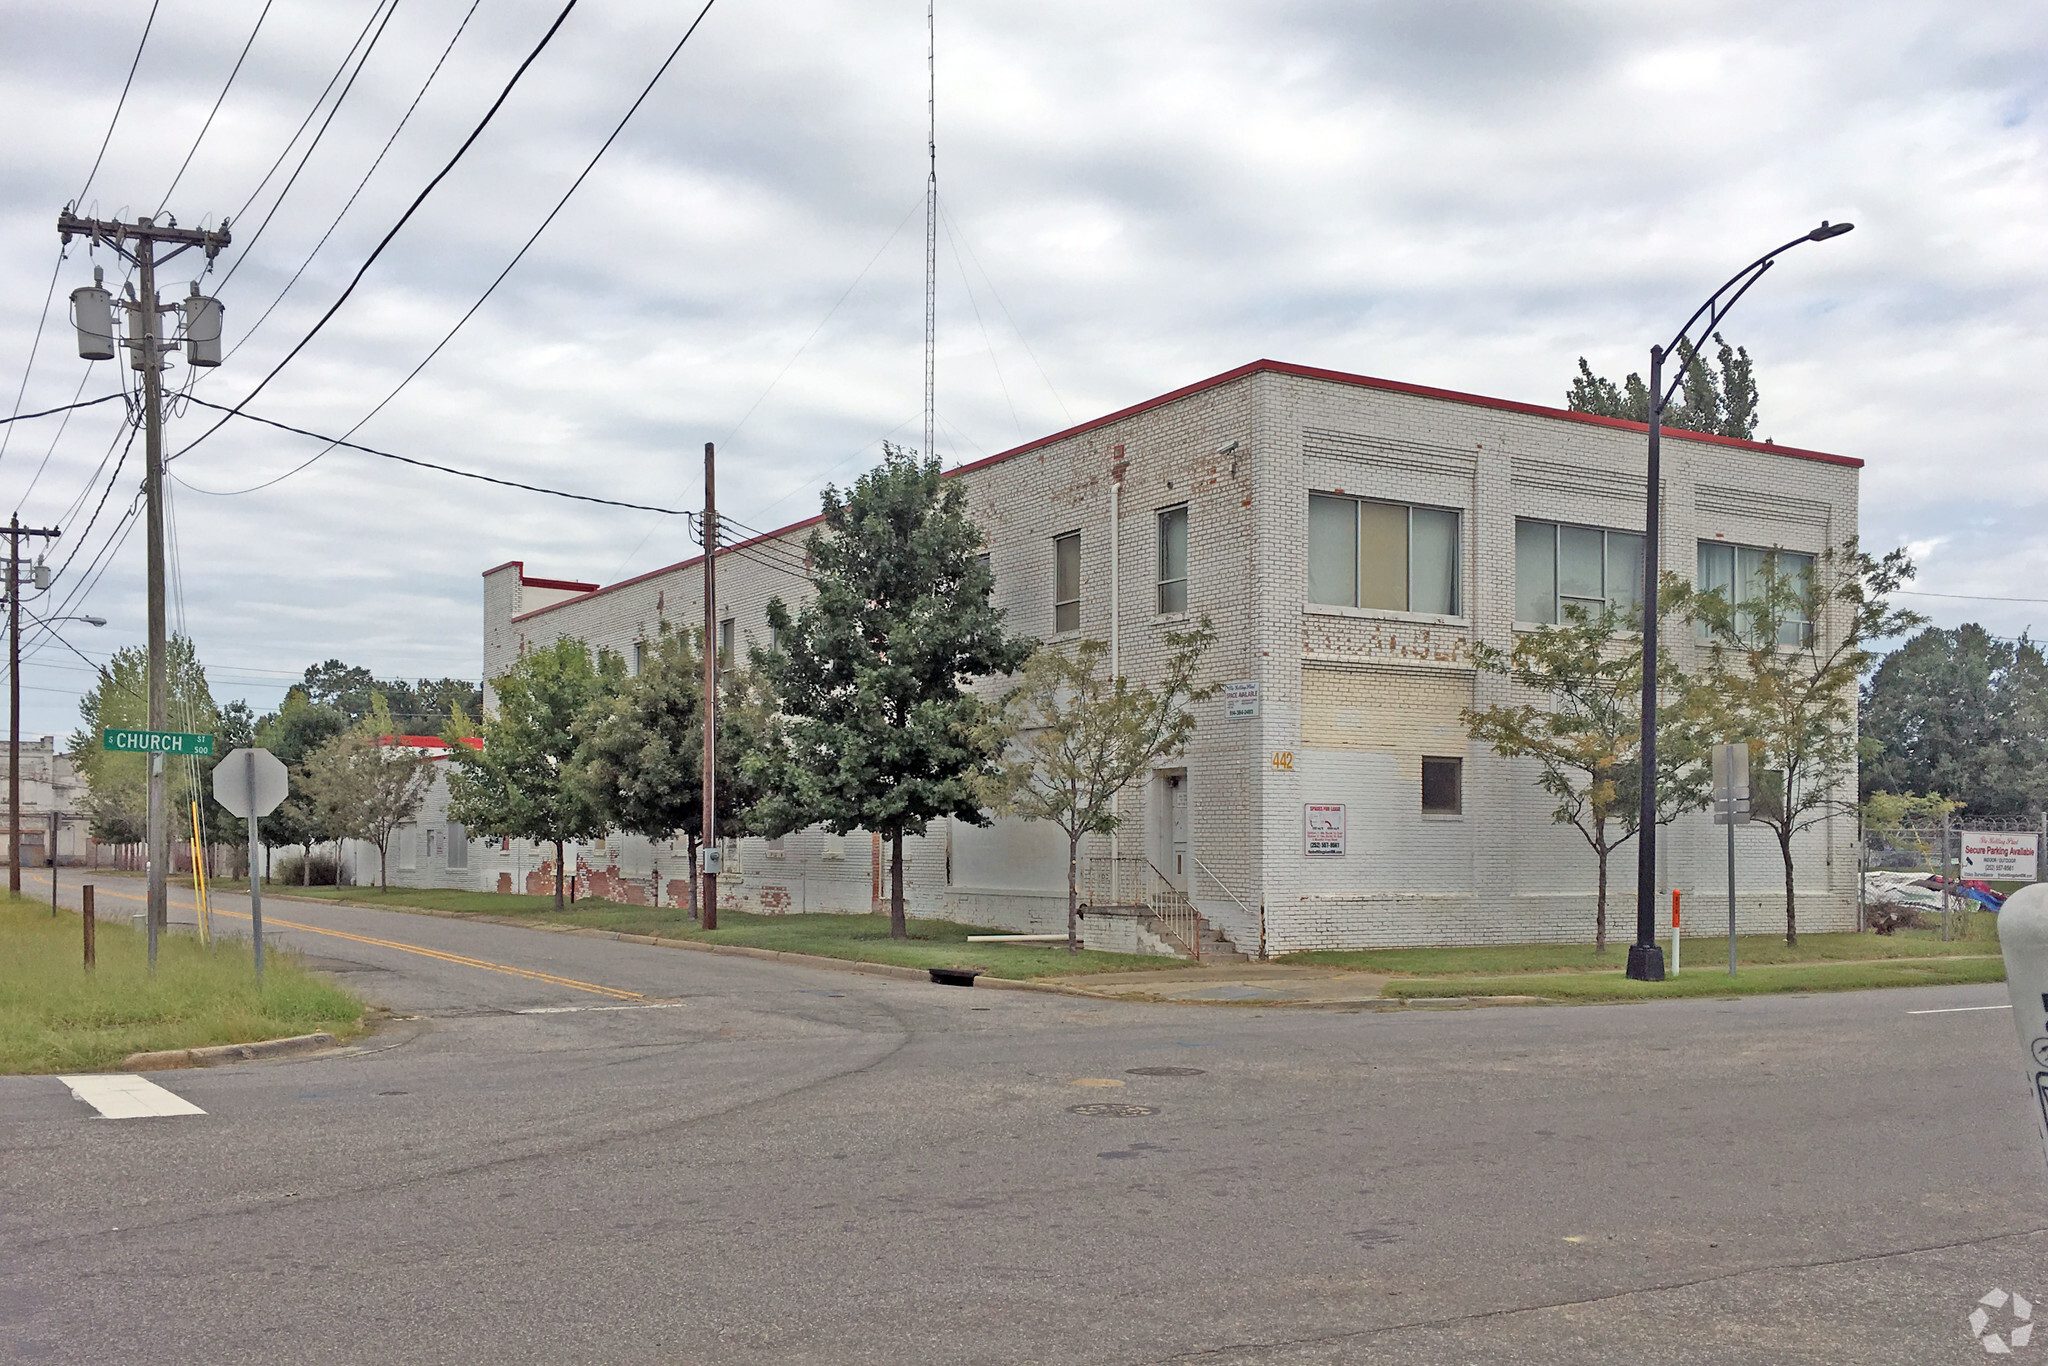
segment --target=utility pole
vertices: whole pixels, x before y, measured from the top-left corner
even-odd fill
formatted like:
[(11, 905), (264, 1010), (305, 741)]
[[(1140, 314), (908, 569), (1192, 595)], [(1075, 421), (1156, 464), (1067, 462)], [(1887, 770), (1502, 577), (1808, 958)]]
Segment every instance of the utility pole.
[(924, 415), (922, 460), (935, 459), (935, 341), (936, 245), (938, 202), (936, 176), (935, 0), (928, 0), (928, 158), (924, 377)]
[[(173, 217), (161, 226), (149, 215), (130, 222), (80, 218), (67, 208), (59, 213), (56, 229), (67, 246), (74, 235), (86, 237), (95, 248), (105, 245), (137, 267), (139, 294), (130, 307), (130, 366), (142, 374), (146, 470), (148, 661), (148, 730), (163, 731), (167, 704), (161, 375), (166, 351), (184, 345), (189, 365), (210, 366), (220, 363), (221, 308), (217, 301), (199, 295), (195, 282), (191, 298), (166, 310), (156, 295), (156, 267), (194, 247), (202, 250), (210, 263), (231, 240), (226, 221), (217, 230), (181, 229)], [(167, 924), (168, 837), (163, 754), (148, 755), (147, 837), (149, 850), (147, 899), (150, 967), (155, 968), (159, 935)], [(97, 285), (74, 292), (81, 355), (89, 359), (111, 358), (114, 350), (109, 295)], [(164, 341), (160, 333), (160, 313), (182, 309), (185, 315), (184, 340)], [(159, 243), (171, 249), (159, 257)]]
[(700, 927), (706, 930), (718, 929), (717, 879), (723, 861), (716, 835), (716, 724), (718, 649), (716, 630), (715, 564), (719, 533), (715, 503), (715, 444), (707, 442), (704, 448), (705, 507), (704, 512), (704, 567), (703, 704), (704, 743), (702, 766), (702, 831), (700, 845), (703, 861)]
[(10, 543), (8, 566), (7, 597), (9, 611), (10, 705), (9, 775), (8, 784), (9, 836), (9, 891), (17, 896), (21, 890), (20, 725), (21, 695), (20, 676), (20, 541), (23, 536), (56, 537), (61, 533), (55, 529), (23, 528), (17, 516), (11, 518), (7, 533)]

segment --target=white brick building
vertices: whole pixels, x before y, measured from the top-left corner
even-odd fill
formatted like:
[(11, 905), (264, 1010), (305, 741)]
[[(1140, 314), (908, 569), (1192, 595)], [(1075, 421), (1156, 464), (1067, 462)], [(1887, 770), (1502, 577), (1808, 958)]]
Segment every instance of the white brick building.
[[(1504, 648), (1571, 598), (1630, 602), (1639, 590), (1645, 440), (1638, 424), (1262, 360), (960, 469), (1012, 629), (1048, 640), (1077, 635), (1108, 641), (1123, 672), (1144, 681), (1160, 667), (1166, 630), (1205, 614), (1220, 633), (1205, 666), (1230, 692), (1204, 704), (1191, 752), (1126, 799), (1122, 856), (1145, 855), (1246, 951), (1428, 943), (1591, 939), (1594, 861), (1578, 833), (1554, 823), (1528, 768), (1477, 750), (1459, 726), (1459, 709), (1507, 699), (1507, 684), (1470, 666), (1475, 638)], [(1811, 554), (1857, 533), (1858, 460), (1762, 443), (1666, 433), (1663, 564), (1725, 582), (1768, 548)], [(635, 643), (701, 624), (702, 561), (693, 559), (607, 587), (527, 576), (518, 561), (485, 572), (484, 677), (499, 676), (524, 648), (569, 635), (633, 658)], [(1063, 839), (1049, 827), (944, 823), (905, 845), (911, 912), (1023, 929), (1064, 920)], [(775, 842), (741, 840), (728, 889), (738, 905), (765, 910), (870, 910), (883, 894), (875, 842), (810, 832)], [(1802, 924), (1821, 930), (1854, 926), (1854, 823), (1836, 818), (1797, 843)], [(721, 637), (764, 644), (766, 602), (802, 596), (802, 580), (747, 546), (720, 558)], [(605, 894), (674, 901), (684, 890), (684, 848), (617, 838), (578, 854)], [(1697, 815), (1667, 829), (1660, 840), (1665, 878), (1710, 908), (1726, 900), (1721, 832)], [(1782, 927), (1782, 877), (1774, 843), (1760, 827), (1739, 833), (1738, 892), (1748, 929)], [(404, 879), (511, 889), (546, 868), (542, 851), (475, 843), (465, 870), (409, 868)], [(1616, 856), (1610, 921), (1624, 941), (1633, 917), (1633, 843)], [(1309, 808), (1342, 808), (1342, 849), (1309, 853)], [(766, 536), (778, 561), (803, 558), (807, 521)]]

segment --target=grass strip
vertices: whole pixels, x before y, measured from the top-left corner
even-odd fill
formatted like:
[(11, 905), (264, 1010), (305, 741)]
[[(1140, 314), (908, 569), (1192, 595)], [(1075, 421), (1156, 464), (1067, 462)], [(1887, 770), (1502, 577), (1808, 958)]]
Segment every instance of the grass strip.
[[(1618, 970), (1626, 964), (1626, 942), (1611, 945), (1605, 954), (1596, 954), (1588, 944), (1514, 944), (1468, 947), (1424, 947), (1345, 951), (1315, 951), (1285, 955), (1276, 961), (1306, 966), (1334, 967), (1407, 976), (1489, 976), (1519, 973), (1598, 973)], [(1955, 957), (1995, 957), (2000, 954), (1994, 913), (1973, 915), (1964, 938), (1943, 942), (1937, 930), (1901, 931), (1887, 937), (1868, 933), (1802, 933), (1797, 949), (1786, 946), (1782, 934), (1738, 936), (1738, 968), (1898, 958)], [(1707, 968), (1720, 964), (1725, 978), (1726, 937), (1688, 937), (1683, 960)]]
[(307, 970), (295, 955), (266, 946), (266, 981), (258, 993), (247, 940), (217, 940), (210, 948), (185, 932), (161, 937), (157, 974), (148, 974), (146, 934), (120, 921), (101, 920), (97, 927), (97, 969), (83, 970), (81, 918), (70, 911), (52, 917), (47, 904), (8, 896), (0, 906), (0, 1068), (0, 1073), (90, 1072), (116, 1068), (130, 1053), (250, 1042), (326, 1030), (341, 1039), (359, 1031), (365, 1006), (348, 992)]
[(269, 896), (324, 900), (394, 910), (427, 910), (460, 915), (484, 915), (539, 924), (553, 924), (919, 968), (971, 966), (993, 977), (1021, 980), (1045, 977), (1186, 967), (1185, 960), (1088, 950), (1070, 954), (1060, 945), (968, 944), (968, 935), (992, 933), (987, 927), (922, 918), (909, 921), (909, 941), (891, 940), (887, 915), (816, 913), (767, 916), (722, 909), (718, 931), (704, 932), (685, 910), (631, 905), (586, 897), (555, 913), (552, 896), (413, 888), (270, 888)]
[(1692, 970), (1658, 983), (1629, 980), (1621, 971), (1524, 974), (1510, 976), (1405, 978), (1386, 983), (1383, 996), (1411, 999), (1513, 995), (1527, 995), (1568, 1002), (1616, 1002), (1705, 997), (1724, 998), (1768, 994), (1847, 991), (1892, 987), (1992, 983), (2004, 981), (2004, 965), (2001, 957), (1979, 955), (1903, 961), (1784, 964), (1743, 969), (1731, 978), (1723, 967)]

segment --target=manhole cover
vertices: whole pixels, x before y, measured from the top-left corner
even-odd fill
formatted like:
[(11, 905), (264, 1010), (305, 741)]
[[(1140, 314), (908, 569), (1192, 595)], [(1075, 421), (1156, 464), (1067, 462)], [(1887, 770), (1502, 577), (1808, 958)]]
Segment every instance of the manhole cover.
[(1138, 1117), (1154, 1115), (1159, 1112), (1153, 1107), (1124, 1103), (1098, 1102), (1069, 1106), (1069, 1112), (1081, 1115), (1113, 1117)]
[(1205, 1069), (1177, 1066), (1155, 1066), (1126, 1069), (1128, 1075), (1159, 1077), (1173, 1077), (1205, 1075)]

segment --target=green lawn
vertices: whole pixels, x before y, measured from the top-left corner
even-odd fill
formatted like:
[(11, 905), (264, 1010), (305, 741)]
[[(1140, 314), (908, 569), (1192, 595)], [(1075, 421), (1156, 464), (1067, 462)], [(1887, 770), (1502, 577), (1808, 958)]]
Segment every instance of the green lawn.
[(245, 1042), (324, 1031), (343, 1038), (359, 1030), (364, 1007), (354, 996), (308, 971), (288, 952), (267, 951), (265, 987), (257, 993), (247, 941), (229, 941), (208, 949), (187, 933), (172, 933), (161, 938), (158, 971), (152, 979), (147, 970), (146, 934), (123, 923), (101, 921), (97, 928), (97, 970), (83, 970), (81, 918), (67, 911), (52, 917), (48, 905), (19, 897), (0, 902), (0, 1073), (83, 1072), (116, 1068), (129, 1053)]
[(1509, 976), (1408, 978), (1387, 983), (1383, 995), (1404, 998), (1528, 995), (1573, 1002), (1632, 1001), (1693, 997), (1730, 997), (1762, 994), (1858, 990), (1887, 987), (2003, 982), (2005, 969), (1999, 956), (1951, 956), (1930, 961), (1796, 963), (1743, 968), (1732, 978), (1726, 972), (1725, 957), (1717, 968), (1711, 961), (1684, 970), (1679, 977), (1656, 983), (1632, 981), (1618, 970), (1538, 973)]
[[(1382, 972), (1404, 977), (1491, 976), (1522, 973), (1549, 974), (1620, 971), (1626, 963), (1627, 941), (1612, 943), (1605, 954), (1596, 954), (1590, 945), (1525, 944), (1473, 947), (1428, 947), (1349, 951), (1316, 951), (1283, 956), (1278, 962)], [(1997, 915), (1983, 911), (1972, 916), (1966, 938), (1943, 943), (1937, 930), (1902, 930), (1890, 936), (1861, 933), (1802, 933), (1797, 949), (1788, 948), (1782, 935), (1740, 935), (1737, 942), (1738, 968), (1926, 957), (1998, 957)], [(1688, 937), (1682, 961), (1706, 970), (1718, 964), (1726, 981), (1726, 937)]]
[(616, 932), (724, 944), (920, 968), (961, 966), (979, 968), (992, 977), (1016, 979), (1187, 966), (1180, 959), (1090, 951), (1069, 954), (1061, 946), (967, 944), (968, 935), (990, 933), (989, 929), (943, 920), (912, 919), (907, 943), (890, 940), (887, 916), (852, 914), (755, 915), (728, 910), (720, 912), (720, 930), (704, 933), (684, 910), (634, 906), (585, 897), (556, 915), (551, 896), (408, 888), (271, 888), (271, 895), (341, 901), (398, 910), (419, 909), (602, 929)]

